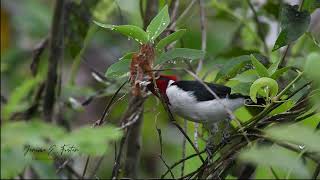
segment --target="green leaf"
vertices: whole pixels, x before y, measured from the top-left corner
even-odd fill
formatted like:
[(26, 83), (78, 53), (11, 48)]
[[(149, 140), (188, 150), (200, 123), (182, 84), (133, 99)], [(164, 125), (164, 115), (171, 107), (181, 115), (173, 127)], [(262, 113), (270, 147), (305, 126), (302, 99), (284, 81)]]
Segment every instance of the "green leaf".
[(263, 165), (267, 167), (275, 167), (284, 170), (293, 172), (291, 173), (296, 175), (300, 178), (310, 178), (310, 174), (306, 166), (305, 166), (300, 158), (297, 158), (297, 155), (293, 153), (286, 149), (282, 148), (278, 146), (266, 147), (261, 147), (253, 146), (253, 147), (240, 153), (239, 159), (243, 161), (248, 162), (250, 162), (259, 165)]
[(278, 91), (278, 86), (277, 82), (273, 79), (266, 77), (262, 77), (253, 82), (253, 83), (250, 88), (250, 98), (251, 98), (253, 102), (257, 103), (257, 94), (259, 94), (265, 97), (273, 97), (277, 95)]
[(173, 42), (178, 40), (183, 36), (186, 31), (185, 29), (180, 29), (166, 37), (160, 40), (158, 44), (156, 45), (156, 49), (160, 51), (161, 50), (167, 45)]
[(273, 115), (274, 115), (282, 113), (287, 111), (292, 108), (295, 104), (295, 102), (291, 99), (288, 100), (273, 110), (268, 114)]
[(268, 74), (271, 75), (275, 73), (278, 68), (278, 67), (280, 63), (280, 59), (277, 60), (277, 61), (272, 64), (271, 65), (268, 69)]
[(252, 82), (240, 82), (234, 85), (230, 85), (232, 86), (228, 85), (230, 88), (231, 86), (232, 92), (233, 93), (239, 93), (243, 95), (249, 95), (250, 89), (250, 85), (251, 87)]
[(13, 113), (18, 111), (21, 110), (21, 104), (22, 100), (30, 95), (30, 93), (40, 80), (40, 78), (36, 77), (38, 78), (32, 78), (24, 81), (23, 84), (22, 84), (14, 89), (9, 98), (9, 100), (7, 104), (2, 108), (1, 109), (1, 114), (3, 118), (3, 120), (8, 120), (12, 114)]
[(259, 51), (254, 49), (244, 49), (241, 47), (230, 47), (230, 49), (226, 49), (228, 50), (222, 52), (217, 55), (218, 57), (229, 58), (227, 59), (237, 57), (244, 55), (257, 54), (259, 54)]
[(271, 75), (271, 78), (276, 80), (283, 74), (292, 68), (291, 66), (286, 66), (288, 67), (284, 67), (280, 69), (279, 69), (274, 73)]
[(292, 6), (285, 4), (287, 5), (284, 5), (281, 11), (281, 15), (280, 19), (281, 25), (281, 29), (282, 29), (276, 41), (272, 51), (274, 51), (296, 40), (302, 35), (304, 34), (308, 27), (310, 22), (310, 14), (306, 11), (299, 12), (296, 6)]
[(128, 37), (133, 39), (141, 44), (145, 44), (148, 43), (148, 36), (146, 32), (142, 29), (139, 27), (132, 25), (118, 25), (120, 26), (105, 24), (95, 21), (94, 22), (95, 24), (101, 27), (115, 31), (127, 36)]
[(122, 57), (116, 62), (109, 67), (106, 72), (105, 76), (111, 78), (116, 78), (128, 74), (130, 70), (129, 69), (131, 61), (132, 55), (135, 53), (133, 52), (125, 54), (123, 57)]
[(246, 55), (242, 56), (240, 56), (232, 59), (230, 60), (226, 63), (224, 65), (218, 73), (215, 79), (215, 81), (219, 80), (226, 80), (232, 78), (237, 75), (237, 73), (243, 69), (248, 63), (249, 65), (250, 60), (250, 56)]
[(153, 42), (166, 28), (169, 24), (170, 23), (170, 19), (168, 11), (168, 6), (166, 5), (157, 15), (157, 16), (153, 18), (153, 19), (148, 26), (146, 30), (147, 34), (148, 34), (148, 38), (149, 42)]
[(13, 148), (3, 147), (1, 144), (1, 179), (12, 179), (16, 177), (24, 170), (26, 166), (30, 164), (31, 160), (31, 156), (24, 156), (23, 149), (22, 147), (18, 148)]
[(318, 8), (320, 8), (320, 1), (318, 0), (304, 0), (303, 7), (303, 8), (301, 9), (306, 10), (310, 13), (311, 13)]
[(304, 33), (308, 36), (306, 37), (309, 37), (314, 43), (315, 44), (319, 47), (320, 47), (320, 32), (316, 30), (313, 30), (313, 32), (308, 32)]
[(159, 64), (164, 63), (170, 60), (172, 60), (176, 58), (182, 58), (192, 60), (203, 58), (205, 56), (205, 52), (201, 50), (192, 49), (186, 48), (176, 48), (161, 54), (157, 60), (156, 59), (156, 64)]
[(10, 147), (17, 146), (22, 146), (28, 144), (31, 146), (46, 146), (47, 144), (47, 140), (49, 140), (53, 142), (61, 138), (65, 133), (64, 129), (62, 129), (57, 126), (51, 124), (45, 123), (39, 120), (33, 120), (28, 122), (24, 121), (6, 123), (2, 128), (1, 141), (5, 143), (1, 145)]
[(240, 82), (247, 83), (251, 83), (257, 79), (259, 78), (257, 72), (255, 70), (249, 69), (251, 70), (248, 70), (240, 74), (239, 74), (235, 77), (230, 80), (236, 80)]
[(263, 64), (258, 61), (255, 56), (251, 54), (250, 57), (252, 63), (260, 77), (267, 77), (269, 76), (268, 71)]
[(320, 153), (320, 146), (319, 142), (320, 136), (320, 131), (313, 131), (315, 130), (308, 127), (295, 125), (285, 126), (287, 125), (283, 125), (281, 126), (275, 126), (266, 130), (265, 131), (266, 135), (270, 137), (279, 141), (285, 141), (296, 144), (297, 145), (308, 151), (310, 151)]
[(85, 126), (72, 132), (68, 135), (60, 140), (59, 145), (73, 145), (78, 149), (80, 154), (83, 153), (90, 155), (101, 155), (106, 151), (106, 147), (109, 147), (108, 143), (113, 140), (115, 140), (121, 137), (122, 132), (116, 128), (111, 126), (106, 126), (94, 128), (87, 126)]
[[(42, 161), (36, 160), (31, 163), (32, 168), (35, 170), (35, 171), (39, 177), (39, 179), (58, 179), (58, 177), (56, 173), (55, 167), (52, 160), (50, 160)], [(46, 152), (45, 154), (47, 154)]]
[(320, 79), (319, 81), (320, 73), (320, 53), (313, 52), (307, 56), (306, 65), (305, 63), (304, 71), (307, 73), (308, 77), (315, 81), (319, 86), (320, 84)]
[[(31, 152), (26, 151), (25, 146), (28, 145), (35, 148), (47, 149), (51, 143), (57, 142), (60, 139), (65, 135), (65, 131), (59, 127), (42, 121), (36, 120), (27, 121), (10, 122), (3, 124), (1, 131), (1, 164), (6, 164), (5, 166), (1, 166), (1, 178), (13, 178), (23, 171), (24, 168), (28, 165), (35, 165), (32, 158), (34, 154)], [(47, 172), (42, 174), (50, 174), (50, 171), (45, 171)], [(47, 153), (44, 154), (47, 155)]]

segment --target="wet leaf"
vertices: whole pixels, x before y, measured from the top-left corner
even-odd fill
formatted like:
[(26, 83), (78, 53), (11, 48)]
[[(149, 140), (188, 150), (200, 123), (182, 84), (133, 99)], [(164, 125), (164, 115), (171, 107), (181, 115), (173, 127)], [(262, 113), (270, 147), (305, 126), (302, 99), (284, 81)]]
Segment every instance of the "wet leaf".
[(166, 28), (169, 24), (170, 23), (170, 19), (168, 11), (168, 6), (166, 5), (152, 20), (148, 26), (146, 30), (146, 31), (148, 35), (148, 39), (150, 42), (154, 42), (154, 41)]
[(205, 52), (201, 50), (192, 49), (186, 48), (176, 48), (164, 53), (163, 53), (157, 58), (156, 63), (157, 64), (165, 63), (166, 62), (170, 60), (177, 59), (175, 58), (180, 58), (192, 60), (203, 58), (205, 56)]
[(186, 31), (185, 29), (180, 29), (166, 37), (160, 40), (158, 44), (156, 45), (156, 49), (160, 51), (161, 50), (167, 45), (168, 45), (173, 42), (178, 40), (183, 36)]
[(131, 25), (119, 25), (119, 26), (107, 24), (99, 23), (101, 22), (94, 21), (95, 24), (101, 27), (112, 30), (113, 31), (118, 32), (128, 37), (133, 39), (141, 44), (145, 44), (148, 43), (148, 36), (146, 32), (144, 30), (137, 26)]
[(131, 61), (132, 56), (134, 53), (135, 52), (132, 52), (125, 54), (123, 57), (119, 58), (119, 60), (110, 66), (107, 70), (105, 76), (111, 78), (116, 78), (122, 76), (123, 76), (129, 73), (129, 69)]

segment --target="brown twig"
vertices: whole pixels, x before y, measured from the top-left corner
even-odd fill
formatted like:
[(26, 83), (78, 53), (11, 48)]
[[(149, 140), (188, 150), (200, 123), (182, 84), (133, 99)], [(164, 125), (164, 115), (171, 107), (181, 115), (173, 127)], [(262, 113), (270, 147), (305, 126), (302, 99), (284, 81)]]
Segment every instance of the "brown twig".
[[(169, 167), (169, 169), (172, 169), (178, 165), (190, 159), (199, 155), (200, 154), (196, 153), (191, 155), (190, 155), (182, 159), (181, 159)], [(161, 178), (164, 178), (167, 174), (168, 173), (169, 173), (168, 169), (162, 176), (161, 174)], [(204, 150), (199, 153), (202, 154), (206, 152), (206, 150)]]
[(141, 19), (144, 19), (144, 13), (145, 15), (143, 8), (143, 0), (139, 0), (139, 8)]
[[(139, 163), (139, 157), (137, 153), (140, 151), (140, 136), (136, 131), (140, 131), (140, 128), (141, 124), (135, 125), (138, 123), (142, 123), (142, 119), (140, 119), (141, 116), (143, 111), (143, 106), (142, 106), (145, 100), (145, 98), (138, 96), (132, 96), (129, 102), (128, 107), (121, 121), (121, 126), (128, 123), (129, 122), (134, 121), (134, 120), (137, 116), (139, 119), (129, 126), (130, 127), (125, 128), (124, 136), (122, 138), (120, 142), (120, 148), (119, 148), (117, 157), (113, 168), (112, 174), (112, 178), (114, 179), (118, 178), (118, 172), (119, 174), (121, 156), (122, 154), (124, 145), (126, 141), (128, 142), (127, 147), (128, 145), (127, 152), (127, 158), (128, 160), (125, 165), (128, 166), (126, 170), (125, 175), (131, 175), (126, 177), (131, 177), (136, 175), (136, 171)], [(132, 142), (127, 141), (127, 138), (129, 138), (129, 132), (131, 136), (131, 138), (130, 136)], [(130, 160), (135, 159), (134, 163)], [(133, 140), (137, 140), (138, 141), (133, 141)], [(134, 146), (130, 145), (134, 144)], [(129, 159), (128, 157), (129, 154)]]
[(50, 38), (48, 36), (46, 37), (39, 42), (33, 50), (32, 53), (32, 61), (30, 65), (30, 68), (33, 76), (35, 76), (37, 72), (38, 68), (39, 60), (40, 62), (40, 57), (46, 48), (47, 48), (48, 44)]
[(256, 11), (253, 6), (253, 5), (250, 0), (247, 0), (247, 2), (250, 8), (253, 13), (254, 19), (256, 23), (257, 31), (258, 29), (258, 34), (263, 43), (265, 53), (268, 54), (268, 47), (265, 40), (263, 33), (263, 28), (261, 23), (259, 19), (258, 20), (258, 15)]
[(116, 97), (120, 91), (125, 85), (128, 81), (127, 79), (118, 89), (113, 95), (111, 99), (104, 110), (104, 111), (101, 117), (98, 121), (95, 122), (94, 127), (97, 126), (99, 126), (103, 124), (104, 120), (108, 113)]
[(320, 173), (320, 164), (318, 164), (313, 174), (312, 179), (317, 179)]
[(84, 179), (88, 165), (90, 160), (90, 156), (87, 156), (84, 169), (82, 174), (81, 179)]
[(286, 47), (285, 51), (280, 61), (279, 66), (281, 68), (285, 66), (286, 62), (285, 60), (290, 48), (290, 44), (289, 43)]
[[(123, 87), (128, 81), (125, 81), (118, 89), (114, 94), (109, 102), (106, 107), (100, 119), (96, 121), (93, 125), (93, 127), (100, 126), (103, 124), (104, 120), (107, 115), (109, 111), (109, 110), (113, 104), (115, 99), (115, 98)], [(87, 167), (88, 164), (90, 160), (90, 156), (87, 156), (87, 157), (84, 169), (82, 175), (82, 177), (84, 177), (86, 173)], [(96, 168), (95, 168), (93, 173), (91, 174), (96, 174), (94, 173), (98, 170), (101, 163), (100, 161), (99, 161), (96, 166)]]
[(116, 157), (115, 162), (113, 167), (111, 179), (117, 179), (118, 173), (119, 173), (120, 165), (121, 156), (122, 154), (124, 145), (127, 138), (127, 134), (128, 134), (126, 130), (124, 134), (125, 135), (121, 138), (120, 143), (120, 145), (117, 156)]
[(197, 0), (192, 0), (188, 6), (187, 7), (182, 13), (175, 21), (171, 21), (170, 26), (169, 24), (168, 29), (175, 29), (172, 27), (176, 27), (176, 23), (180, 20), (184, 18), (188, 13), (191, 9), (193, 5), (194, 5)]
[[(186, 155), (186, 138), (183, 138), (182, 145), (182, 159), (185, 159)], [(184, 175), (185, 161), (182, 162), (181, 171), (181, 176), (185, 176)], [(187, 121), (188, 120), (184, 119), (184, 131), (188, 132), (187, 131)]]
[(170, 168), (161, 155), (159, 155), (159, 157), (165, 165), (170, 173), (170, 174), (173, 180), (174, 179), (175, 179), (174, 175)]

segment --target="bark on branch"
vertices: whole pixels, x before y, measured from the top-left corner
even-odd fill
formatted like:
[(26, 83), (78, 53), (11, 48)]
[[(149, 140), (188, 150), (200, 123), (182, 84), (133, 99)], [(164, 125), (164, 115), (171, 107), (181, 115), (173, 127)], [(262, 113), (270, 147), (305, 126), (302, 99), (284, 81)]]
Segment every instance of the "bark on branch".
[(64, 12), (65, 0), (57, 0), (55, 6), (53, 19), (52, 23), (51, 32), (49, 43), (50, 52), (49, 53), (49, 61), (46, 85), (45, 90), (44, 102), (43, 107), (44, 116), (45, 120), (49, 122), (52, 121), (54, 106), (56, 98), (56, 91), (58, 76), (57, 70), (58, 68), (58, 64), (62, 57), (63, 53), (63, 47), (64, 29), (64, 25), (63, 21), (64, 17)]

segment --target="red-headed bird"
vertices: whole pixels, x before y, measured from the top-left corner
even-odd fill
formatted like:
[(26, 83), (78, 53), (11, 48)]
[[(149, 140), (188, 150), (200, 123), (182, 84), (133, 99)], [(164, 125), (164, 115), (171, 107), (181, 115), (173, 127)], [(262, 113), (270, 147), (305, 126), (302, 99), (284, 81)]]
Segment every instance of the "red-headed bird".
[[(228, 114), (226, 108), (233, 111), (245, 104), (245, 100), (248, 104), (252, 103), (249, 96), (245, 96), (237, 93), (235, 94), (231, 94), (231, 88), (226, 86), (217, 84), (209, 83), (204, 83), (221, 99), (216, 99), (214, 95), (199, 81), (190, 81), (184, 80), (178, 81), (176, 76), (170, 75), (161, 75), (156, 81), (156, 85), (165, 101), (169, 106), (170, 110), (180, 116), (192, 121), (202, 123), (215, 123), (228, 118)], [(159, 96), (156, 92), (152, 81), (148, 86), (148, 88), (154, 95)], [(262, 103), (262, 99), (258, 99), (258, 104)]]

